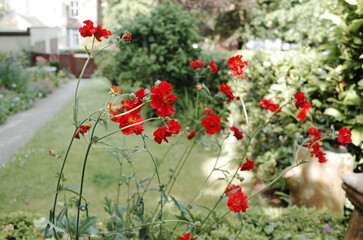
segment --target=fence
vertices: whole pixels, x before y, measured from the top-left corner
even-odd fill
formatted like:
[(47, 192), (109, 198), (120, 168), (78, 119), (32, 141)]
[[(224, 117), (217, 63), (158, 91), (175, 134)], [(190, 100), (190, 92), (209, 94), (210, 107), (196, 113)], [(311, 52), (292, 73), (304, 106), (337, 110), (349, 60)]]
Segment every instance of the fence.
[[(35, 64), (35, 57), (37, 56), (41, 56), (48, 60), (58, 60), (60, 63), (60, 67), (68, 70), (72, 72), (72, 74), (76, 76), (76, 77), (80, 77), (79, 76), (85, 63), (87, 59), (87, 54), (48, 54), (32, 52), (32, 56), (31, 58), (32, 64)], [(94, 62), (94, 59), (90, 59), (89, 63), (84, 73), (83, 77), (85, 78), (89, 78), (94, 72), (97, 68), (97, 66)]]

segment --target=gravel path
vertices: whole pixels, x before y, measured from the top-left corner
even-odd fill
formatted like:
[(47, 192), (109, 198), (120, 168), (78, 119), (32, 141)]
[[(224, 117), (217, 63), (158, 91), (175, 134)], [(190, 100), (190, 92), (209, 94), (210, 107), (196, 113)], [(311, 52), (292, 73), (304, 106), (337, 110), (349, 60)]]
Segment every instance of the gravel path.
[[(0, 125), (0, 167), (4, 165), (17, 150), (28, 142), (40, 128), (42, 128), (47, 122), (53, 118), (54, 114), (61, 110), (69, 101), (73, 100), (77, 81), (73, 80), (68, 83), (63, 85), (45, 98), (37, 99), (33, 108), (16, 114), (8, 118), (6, 123)], [(80, 90), (91, 81), (89, 80), (82, 80), (79, 87)]]

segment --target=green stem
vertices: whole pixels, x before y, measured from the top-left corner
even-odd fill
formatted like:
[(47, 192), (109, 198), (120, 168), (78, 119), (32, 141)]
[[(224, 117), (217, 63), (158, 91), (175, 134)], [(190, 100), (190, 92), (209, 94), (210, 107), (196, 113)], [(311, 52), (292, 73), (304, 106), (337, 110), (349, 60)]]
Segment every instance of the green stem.
[(90, 141), (87, 148), (84, 160), (82, 171), (81, 181), (80, 188), (80, 192), (78, 202), (77, 216), (76, 229), (76, 239), (78, 240), (79, 238), (79, 231), (80, 215), (80, 211), (82, 198), (83, 190), (84, 180), (86, 165), (88, 158), (89, 152), (93, 143), (93, 138), (96, 127), (99, 122), (102, 115), (102, 113), (101, 113), (98, 118), (96, 122), (95, 121), (95, 126), (93, 127), (92, 132), (90, 137)]
[(78, 102), (77, 99), (79, 85), (82, 78), (84, 74), (86, 68), (90, 60), (93, 56), (93, 51), (95, 39), (95, 37), (93, 37), (91, 52), (88, 56), (88, 57), (83, 67), (77, 82), (75, 93), (74, 106), (74, 121), (76, 129), (78, 127), (78, 123), (77, 118), (78, 118), (77, 107)]
[[(149, 148), (148, 144), (146, 143), (144, 135), (141, 135), (142, 139), (144, 143), (144, 145), (151, 158), (152, 159), (155, 170), (157, 176), (160, 192), (160, 207), (161, 205), (160, 212), (160, 221), (162, 221), (163, 209), (163, 203), (162, 198), (163, 194), (161, 193), (165, 190), (163, 190), (164, 187), (161, 180), (157, 164), (156, 165), (156, 161), (150, 149)], [(162, 225), (164, 224), (160, 224), (160, 229), (159, 236), (161, 236), (162, 232)], [(157, 215), (154, 215), (153, 220), (154, 218)]]

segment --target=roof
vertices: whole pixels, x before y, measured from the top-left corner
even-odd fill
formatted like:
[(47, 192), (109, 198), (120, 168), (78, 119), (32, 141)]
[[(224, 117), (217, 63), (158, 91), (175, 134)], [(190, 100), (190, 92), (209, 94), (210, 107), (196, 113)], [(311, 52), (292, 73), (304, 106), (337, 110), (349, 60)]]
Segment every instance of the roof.
[(10, 12), (0, 18), (0, 30), (6, 30), (11, 31), (22, 30), (24, 31), (31, 27), (48, 27), (38, 19), (35, 17), (22, 15), (14, 12)]

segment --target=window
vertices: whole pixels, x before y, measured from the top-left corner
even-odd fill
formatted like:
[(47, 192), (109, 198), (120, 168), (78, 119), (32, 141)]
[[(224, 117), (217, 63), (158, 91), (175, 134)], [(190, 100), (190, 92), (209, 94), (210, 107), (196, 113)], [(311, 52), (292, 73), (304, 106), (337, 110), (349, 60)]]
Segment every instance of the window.
[(78, 29), (68, 29), (69, 48), (72, 49), (78, 48), (76, 47), (78, 46), (80, 42), (79, 33)]
[(78, 16), (78, 1), (71, 1), (70, 4), (70, 18), (77, 18)]

